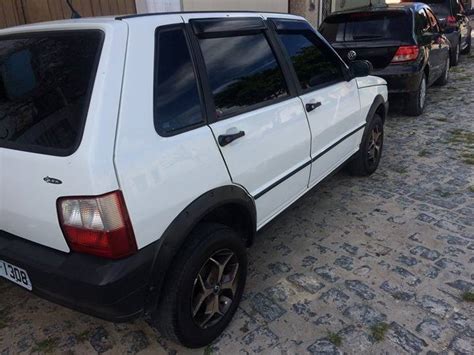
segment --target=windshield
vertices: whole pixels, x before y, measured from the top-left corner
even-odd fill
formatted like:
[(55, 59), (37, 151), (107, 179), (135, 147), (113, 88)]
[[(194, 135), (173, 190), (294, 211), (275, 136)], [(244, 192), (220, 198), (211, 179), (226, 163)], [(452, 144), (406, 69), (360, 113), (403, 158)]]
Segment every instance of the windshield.
[(90, 96), (102, 42), (102, 32), (94, 30), (86, 31), (61, 31), (45, 34), (24, 34), (0, 38), (0, 147), (57, 155), (70, 155), (79, 144), (89, 104)]
[(412, 30), (411, 17), (407, 13), (391, 11), (392, 12), (378, 12), (356, 13), (337, 15), (327, 18), (319, 30), (329, 42), (364, 41), (375, 40), (405, 40), (412, 37)]

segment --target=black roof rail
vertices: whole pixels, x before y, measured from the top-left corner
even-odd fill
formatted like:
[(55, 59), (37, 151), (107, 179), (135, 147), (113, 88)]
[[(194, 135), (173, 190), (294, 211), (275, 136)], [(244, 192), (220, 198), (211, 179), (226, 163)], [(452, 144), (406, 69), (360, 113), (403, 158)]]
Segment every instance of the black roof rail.
[(229, 11), (227, 10), (223, 10), (221, 11), (188, 11), (168, 12), (146, 13), (142, 14), (124, 15), (115, 17), (116, 20), (121, 20), (135, 18), (152, 16), (169, 15), (195, 14), (216, 14), (220, 13), (224, 14), (231, 13), (237, 13), (260, 14), (264, 14), (262, 13), (268, 14), (289, 15), (298, 16), (288, 13), (277, 12), (263, 11), (250, 11), (246, 10), (242, 11), (234, 10)]

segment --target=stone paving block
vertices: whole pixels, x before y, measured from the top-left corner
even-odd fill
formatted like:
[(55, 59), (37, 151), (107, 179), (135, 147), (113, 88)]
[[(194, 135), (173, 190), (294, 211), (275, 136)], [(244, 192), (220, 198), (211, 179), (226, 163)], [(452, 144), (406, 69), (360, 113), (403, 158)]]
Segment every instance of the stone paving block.
[(388, 338), (393, 342), (403, 348), (406, 352), (418, 354), (425, 350), (428, 344), (421, 338), (418, 337), (414, 334), (396, 322), (392, 322), (390, 325), (390, 329), (388, 333)]
[(288, 277), (287, 280), (298, 287), (299, 287), (312, 294), (314, 294), (323, 288), (325, 285), (317, 280), (316, 278), (310, 275), (307, 275), (299, 273), (298, 274), (294, 274)]
[(443, 318), (447, 316), (449, 312), (453, 310), (453, 306), (441, 299), (428, 295), (424, 295), (418, 301), (418, 305), (422, 308), (434, 314)]
[(322, 293), (319, 299), (329, 304), (335, 304), (338, 309), (342, 309), (342, 308), (346, 307), (347, 304), (350, 298), (347, 294), (340, 290), (336, 288), (332, 288), (326, 291), (327, 292)]
[(272, 321), (277, 319), (283, 315), (287, 311), (279, 305), (271, 300), (260, 293), (257, 293), (253, 298), (249, 300), (251, 308), (259, 313), (264, 319), (268, 321)]
[(307, 348), (308, 352), (313, 355), (341, 355), (343, 354), (341, 350), (340, 350), (333, 344), (328, 340), (326, 339), (320, 339)]
[(437, 320), (433, 318), (429, 318), (424, 320), (424, 321), (417, 325), (416, 330), (419, 333), (423, 336), (435, 340), (439, 339), (440, 336), (444, 328), (443, 327), (438, 320)]
[(410, 250), (411, 254), (420, 256), (420, 257), (433, 261), (439, 258), (441, 255), (439, 252), (435, 250), (431, 250), (423, 246), (417, 246)]
[(354, 293), (361, 298), (365, 300), (371, 300), (375, 298), (375, 294), (374, 292), (369, 286), (358, 280), (347, 280), (343, 283), (345, 283), (346, 288)]
[(365, 304), (354, 304), (344, 310), (343, 315), (355, 321), (363, 324), (369, 326), (385, 321), (387, 318), (387, 316), (377, 311), (371, 307)]

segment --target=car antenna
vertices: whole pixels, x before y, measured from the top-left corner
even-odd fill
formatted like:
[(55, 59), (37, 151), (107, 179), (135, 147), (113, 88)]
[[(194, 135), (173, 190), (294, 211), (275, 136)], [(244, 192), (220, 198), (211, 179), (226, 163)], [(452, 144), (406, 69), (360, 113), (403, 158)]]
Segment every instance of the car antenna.
[(71, 16), (72, 19), (76, 19), (81, 18), (81, 15), (76, 11), (71, 3), (71, 0), (66, 0), (66, 2), (70, 9), (72, 13)]

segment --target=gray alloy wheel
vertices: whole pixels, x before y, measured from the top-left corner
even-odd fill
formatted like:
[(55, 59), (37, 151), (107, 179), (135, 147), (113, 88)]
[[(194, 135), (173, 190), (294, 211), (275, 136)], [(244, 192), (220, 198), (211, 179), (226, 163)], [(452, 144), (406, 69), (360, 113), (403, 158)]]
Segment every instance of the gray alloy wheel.
[(195, 279), (192, 293), (191, 310), (193, 319), (197, 326), (203, 329), (211, 327), (219, 322), (227, 313), (234, 299), (238, 285), (239, 263), (235, 254), (229, 250), (225, 249), (216, 252), (205, 262)]

